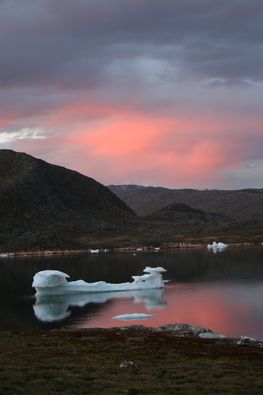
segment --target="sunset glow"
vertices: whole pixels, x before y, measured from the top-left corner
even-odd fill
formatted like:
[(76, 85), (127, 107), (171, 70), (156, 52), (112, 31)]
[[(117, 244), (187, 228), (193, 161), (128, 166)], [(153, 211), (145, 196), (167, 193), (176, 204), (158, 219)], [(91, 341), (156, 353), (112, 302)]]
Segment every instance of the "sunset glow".
[[(145, 321), (132, 321), (132, 324), (144, 324), (147, 326), (157, 327), (166, 324), (178, 322), (193, 325), (197, 325), (207, 328), (211, 328), (219, 333), (234, 337), (240, 335), (240, 328), (248, 334), (254, 329), (250, 318), (253, 313), (252, 308), (247, 301), (229, 301), (228, 297), (223, 297), (221, 288), (214, 285), (213, 291), (209, 285), (201, 287), (193, 287), (178, 284), (165, 291), (164, 298), (168, 305), (162, 308), (158, 307), (148, 310), (144, 303), (134, 303), (133, 298), (127, 299), (116, 298), (110, 301), (105, 309), (101, 308), (95, 315), (87, 315), (86, 320), (84, 315), (77, 326), (78, 328), (97, 327), (109, 327), (121, 325), (130, 325), (131, 321), (122, 321), (114, 319), (113, 317), (124, 312), (132, 313), (141, 312), (154, 315), (150, 318)], [(209, 297), (207, 290), (209, 288)]]
[(12, 1), (1, 2), (0, 17), (2, 36), (0, 47), (2, 56), (0, 84), (0, 148), (8, 148), (26, 152), (54, 163), (77, 170), (106, 184), (128, 184), (159, 185), (177, 188), (187, 187), (200, 188), (229, 188), (262, 187), (260, 173), (263, 168), (262, 89), (263, 70), (260, 66), (263, 54), (261, 44), (256, 33), (263, 13), (261, 1), (251, 1), (244, 13), (235, 1), (223, 1), (217, 4), (203, 0), (182, 2), (168, 0), (154, 2), (114, 1), (101, 2), (87, 1), (66, 2), (62, 10), (57, 2), (36, 0), (12, 7)]

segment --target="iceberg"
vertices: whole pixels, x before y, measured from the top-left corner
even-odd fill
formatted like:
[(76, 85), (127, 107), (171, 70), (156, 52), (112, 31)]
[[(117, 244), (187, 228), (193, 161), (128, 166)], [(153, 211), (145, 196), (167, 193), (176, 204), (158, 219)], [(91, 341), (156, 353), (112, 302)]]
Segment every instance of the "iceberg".
[(92, 254), (98, 254), (99, 253), (99, 249), (91, 249), (88, 251)]
[(154, 317), (155, 316), (151, 314), (139, 313), (131, 313), (127, 314), (117, 315), (113, 317), (114, 319), (123, 320), (139, 320), (146, 319)]
[(147, 267), (143, 270), (145, 274), (138, 276), (132, 276), (133, 280), (132, 282), (120, 283), (116, 284), (103, 281), (89, 283), (82, 280), (72, 281), (68, 282), (69, 274), (55, 270), (46, 270), (36, 273), (33, 278), (32, 286), (36, 291), (36, 295), (62, 295), (78, 293), (88, 293), (109, 292), (139, 290), (156, 289), (164, 287), (164, 282), (162, 277), (162, 273), (167, 271), (162, 267), (157, 267), (155, 268)]
[(222, 243), (224, 242), (220, 242), (216, 243), (215, 240), (212, 244), (208, 244), (207, 247), (209, 249), (211, 249), (215, 251), (221, 251), (227, 248), (228, 246), (229, 245)]

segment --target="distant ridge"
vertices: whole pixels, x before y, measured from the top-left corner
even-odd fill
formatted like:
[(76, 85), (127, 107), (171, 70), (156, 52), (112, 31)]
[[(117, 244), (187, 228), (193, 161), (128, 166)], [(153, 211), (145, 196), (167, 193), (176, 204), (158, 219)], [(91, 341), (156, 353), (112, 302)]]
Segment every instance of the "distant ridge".
[(112, 192), (106, 187), (96, 181), (77, 172), (39, 160), (29, 155), (9, 150), (0, 150), (0, 250), (6, 249), (10, 250), (82, 247), (82, 237), (89, 235), (119, 233), (119, 228), (125, 222), (135, 217), (134, 212)]
[(173, 204), (186, 204), (194, 208), (199, 209), (207, 213), (214, 213), (226, 216), (236, 221), (263, 219), (263, 189), (222, 190), (171, 189), (160, 187), (147, 187), (135, 185), (110, 185), (109, 188), (124, 201), (139, 215), (150, 215), (166, 206)]
[(224, 221), (227, 222), (229, 219), (223, 216), (223, 215), (211, 213), (207, 213), (199, 209), (193, 208), (191, 206), (181, 203), (175, 203), (166, 206), (148, 216), (149, 219), (162, 221), (173, 222), (179, 225), (179, 223), (188, 223), (188, 225), (202, 224), (209, 223), (220, 223)]
[[(0, 150), (0, 252), (11, 251), (76, 250), (101, 247), (120, 247), (148, 245), (153, 246), (172, 244), (187, 240), (206, 244), (214, 240), (231, 241), (263, 241), (263, 189), (252, 189), (236, 191), (200, 191), (192, 189), (172, 190), (165, 188), (134, 186), (111, 186), (112, 191), (93, 179), (71, 170), (51, 164), (26, 154), (8, 150)], [(137, 216), (130, 206), (142, 216)]]

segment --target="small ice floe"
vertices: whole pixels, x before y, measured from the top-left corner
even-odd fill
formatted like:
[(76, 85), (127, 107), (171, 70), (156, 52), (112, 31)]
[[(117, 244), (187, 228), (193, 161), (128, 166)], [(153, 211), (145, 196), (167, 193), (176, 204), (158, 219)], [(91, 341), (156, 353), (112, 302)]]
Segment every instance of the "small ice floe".
[(99, 249), (91, 249), (88, 251), (92, 254), (98, 254), (99, 253)]
[(123, 320), (141, 320), (151, 318), (155, 316), (151, 314), (137, 313), (129, 313), (131, 314), (127, 314), (117, 315), (113, 317), (114, 319)]
[(218, 243), (214, 241), (212, 244), (209, 244), (208, 243), (207, 248), (214, 251), (222, 251), (228, 247), (228, 245), (222, 242), (218, 242)]

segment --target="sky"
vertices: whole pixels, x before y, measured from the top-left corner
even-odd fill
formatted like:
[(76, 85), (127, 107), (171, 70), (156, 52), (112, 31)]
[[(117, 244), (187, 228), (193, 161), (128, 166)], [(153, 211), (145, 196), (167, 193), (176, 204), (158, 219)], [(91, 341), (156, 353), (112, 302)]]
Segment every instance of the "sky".
[(0, 0), (0, 149), (14, 149), (78, 171), (105, 184), (134, 184), (160, 186), (175, 188), (205, 188), (236, 189), (263, 186), (263, 0), (24, 0)]

